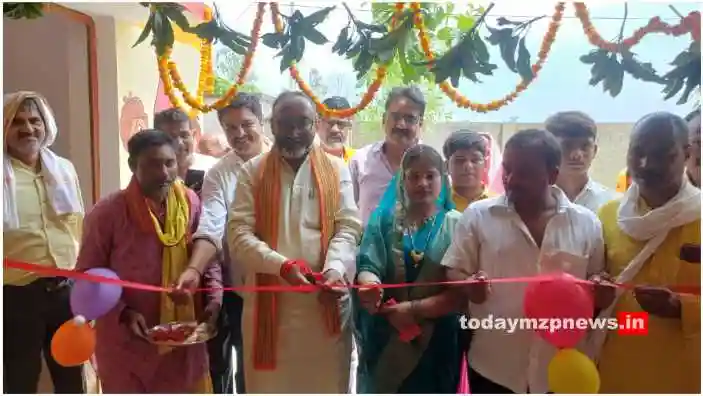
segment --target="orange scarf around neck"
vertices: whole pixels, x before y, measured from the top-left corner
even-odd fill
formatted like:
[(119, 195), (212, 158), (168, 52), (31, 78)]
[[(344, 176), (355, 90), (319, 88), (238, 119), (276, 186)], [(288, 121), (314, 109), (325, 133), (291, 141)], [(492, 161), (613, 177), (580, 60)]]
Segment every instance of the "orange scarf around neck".
[[(270, 248), (276, 250), (278, 242), (281, 171), (283, 160), (275, 147), (262, 160), (258, 181), (254, 191), (255, 202), (256, 234), (260, 239), (268, 244)], [(309, 154), (315, 187), (319, 201), (321, 232), (321, 240), (320, 261), (324, 263), (329, 244), (334, 232), (334, 220), (338, 205), (339, 189), (339, 176), (333, 164), (320, 146), (314, 146)], [(278, 327), (277, 297), (275, 292), (259, 292), (256, 296), (255, 318), (254, 367), (260, 370), (276, 370)], [(336, 302), (323, 303), (323, 313), (327, 329), (331, 335), (341, 334), (341, 327), (338, 308)], [(256, 286), (272, 286), (280, 284), (280, 276), (258, 273), (256, 277)]]

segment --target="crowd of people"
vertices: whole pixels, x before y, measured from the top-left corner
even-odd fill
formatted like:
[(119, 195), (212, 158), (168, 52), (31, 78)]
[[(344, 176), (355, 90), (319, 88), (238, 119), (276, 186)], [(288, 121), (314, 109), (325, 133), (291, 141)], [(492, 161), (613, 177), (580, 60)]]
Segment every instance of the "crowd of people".
[[(632, 128), (626, 153), (628, 185), (622, 194), (592, 180), (588, 172), (598, 150), (596, 122), (578, 111), (558, 112), (545, 121), (545, 128), (520, 130), (505, 142), (499, 173), (489, 167), (500, 153), (488, 134), (461, 129), (448, 136), (441, 152), (421, 142), (426, 101), (417, 87), (396, 87), (387, 96), (383, 118), (384, 139), (354, 151), (348, 144), (353, 120), (319, 115), (314, 104), (303, 92), (280, 93), (266, 120), (258, 96), (241, 93), (217, 114), (230, 149), (210, 140), (200, 143), (202, 148), (222, 157), (206, 171), (198, 168), (189, 115), (174, 107), (154, 115), (153, 129), (141, 130), (128, 141), (129, 167), (134, 175), (126, 188), (103, 197), (86, 213), (74, 165), (49, 150), (58, 130), (47, 100), (33, 91), (4, 95), (4, 258), (55, 268), (82, 270), (110, 267), (122, 280), (170, 288), (169, 294), (125, 288), (118, 306), (95, 321), (97, 340), (94, 361), (103, 393), (456, 393), (467, 377), (472, 393), (548, 393), (547, 366), (557, 350), (529, 330), (510, 332), (489, 329), (461, 330), (459, 316), (522, 318), (526, 284), (491, 280), (564, 272), (592, 283), (594, 317), (642, 311), (650, 314), (647, 336), (627, 336), (614, 332), (593, 332), (580, 348), (598, 363), (602, 393), (701, 393), (700, 295), (675, 292), (677, 286), (700, 287), (700, 110), (684, 118), (664, 111), (643, 116)], [(4, 376), (6, 393), (35, 393), (44, 357), (57, 393), (84, 393), (83, 368), (59, 366), (49, 353), (52, 334), (73, 315), (68, 302), (72, 280), (4, 269)], [(217, 336), (206, 343), (166, 349), (148, 342), (149, 328), (172, 321), (197, 321), (217, 328)], [(385, 288), (384, 284), (466, 281), (462, 284)], [(345, 98), (331, 97), (324, 102), (329, 109), (350, 108)], [(300, 286), (300, 291), (273, 292), (271, 286)], [(496, 173), (505, 192), (489, 188)], [(257, 291), (222, 291), (241, 286), (263, 288)], [(272, 141), (263, 134), (264, 122), (270, 122)], [(410, 341), (404, 337), (407, 328), (419, 329)], [(632, 291), (614, 284), (634, 284)]]

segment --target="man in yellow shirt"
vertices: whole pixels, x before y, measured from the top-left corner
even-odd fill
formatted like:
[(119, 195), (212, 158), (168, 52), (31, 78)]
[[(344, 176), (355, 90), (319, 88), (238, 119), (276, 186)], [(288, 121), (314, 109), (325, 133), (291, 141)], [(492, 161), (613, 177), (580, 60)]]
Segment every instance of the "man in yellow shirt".
[[(353, 124), (351, 119), (347, 119), (332, 117), (321, 117), (316, 131), (323, 149), (328, 153), (344, 159), (347, 164), (356, 151), (347, 145), (349, 134), (351, 133)], [(323, 103), (330, 109), (337, 110), (350, 109), (350, 104), (344, 97), (334, 96), (326, 99)]]
[(700, 242), (701, 192), (683, 176), (689, 145), (687, 125), (684, 120), (673, 114), (661, 112), (648, 115), (635, 124), (628, 149), (628, 167), (634, 182), (621, 200), (610, 202), (601, 208), (600, 215), (603, 226), (607, 257), (607, 278), (613, 278), (619, 283), (631, 283), (637, 285), (633, 292), (606, 286), (599, 288), (596, 298), (601, 317), (615, 317), (621, 313), (648, 312), (648, 333), (644, 335), (627, 335), (614, 331), (594, 332), (590, 351), (598, 360), (601, 379), (601, 393), (701, 393), (700, 319), (701, 313), (700, 296), (673, 292), (673, 287), (700, 287)]
[[(54, 154), (48, 147), (54, 142), (57, 132), (56, 122), (46, 100), (39, 94), (32, 92), (16, 92), (4, 96), (4, 186), (3, 237), (4, 259), (36, 264), (52, 268), (72, 269), (75, 265), (84, 209), (75, 169), (69, 161)], [(82, 367), (62, 367), (51, 358), (50, 345), (53, 334), (58, 327), (73, 316), (69, 303), (70, 283), (64, 278), (46, 277), (17, 270), (5, 269), (3, 283), (3, 305), (4, 349), (3, 353), (5, 393), (36, 393), (42, 366), (42, 354), (46, 361), (52, 377), (55, 393), (84, 393)]]
[(453, 133), (448, 137), (443, 146), (443, 153), (448, 163), (452, 186), (452, 200), (458, 211), (463, 211), (473, 202), (494, 196), (485, 186), (486, 178), (487, 143), (485, 138), (479, 134), (465, 129), (461, 129)]

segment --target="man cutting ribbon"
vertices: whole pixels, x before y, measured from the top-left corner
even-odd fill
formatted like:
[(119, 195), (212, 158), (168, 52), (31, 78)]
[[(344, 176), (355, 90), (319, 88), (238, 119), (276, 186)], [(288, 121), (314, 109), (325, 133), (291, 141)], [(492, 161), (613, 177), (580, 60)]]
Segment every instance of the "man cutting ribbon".
[(244, 268), (246, 285), (273, 286), (284, 280), (291, 285), (310, 285), (306, 272), (321, 272), (322, 291), (318, 293), (282, 293), (264, 292), (245, 294), (242, 321), (246, 384), (248, 393), (347, 393), (349, 385), (352, 338), (350, 323), (350, 300), (348, 291), (334, 288), (335, 284), (346, 283), (354, 277), (353, 263), (361, 228), (349, 172), (343, 161), (325, 153), (319, 145), (314, 144), (314, 135), (318, 120), (314, 104), (301, 92), (284, 92), (273, 103), (271, 126), (275, 141), (271, 151), (244, 164), (239, 174), (234, 201), (229, 214), (228, 235), (230, 253)]

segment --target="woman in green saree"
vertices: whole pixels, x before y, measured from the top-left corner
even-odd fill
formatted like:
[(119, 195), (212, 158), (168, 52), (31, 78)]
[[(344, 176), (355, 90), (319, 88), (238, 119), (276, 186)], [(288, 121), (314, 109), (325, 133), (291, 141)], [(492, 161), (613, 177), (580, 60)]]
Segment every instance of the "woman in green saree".
[[(401, 168), (392, 181), (368, 224), (363, 236), (357, 263), (358, 270), (357, 283), (363, 286), (355, 295), (362, 308), (357, 311), (357, 326), (360, 351), (357, 384), (357, 393), (456, 393), (459, 381), (462, 352), (459, 345), (459, 319), (457, 314), (462, 308), (458, 302), (466, 300), (456, 296), (455, 289), (441, 286), (425, 286), (381, 289), (373, 286), (384, 283), (388, 284), (443, 281), (447, 279), (440, 262), (451, 242), (454, 228), (461, 214), (453, 209), (447, 176), (441, 155), (430, 146), (418, 145), (406, 151), (401, 163)], [(421, 334), (409, 342), (400, 341), (398, 330), (414, 324), (421, 326)], [(390, 298), (398, 302), (393, 307), (385, 304)]]

